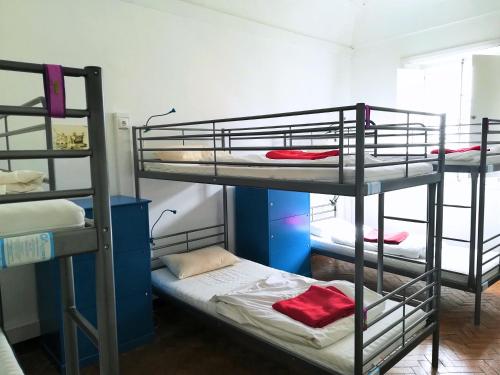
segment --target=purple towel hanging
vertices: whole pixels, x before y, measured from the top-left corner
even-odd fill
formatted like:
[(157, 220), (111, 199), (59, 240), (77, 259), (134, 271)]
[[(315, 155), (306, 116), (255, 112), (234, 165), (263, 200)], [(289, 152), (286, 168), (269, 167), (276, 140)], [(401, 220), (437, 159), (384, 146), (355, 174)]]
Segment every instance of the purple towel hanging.
[(48, 112), (51, 117), (56, 117), (60, 118), (65, 117), (66, 103), (64, 77), (62, 66), (58, 65), (44, 64), (44, 88), (47, 107)]
[(370, 113), (370, 107), (367, 105), (365, 105), (365, 129), (367, 129), (369, 128), (371, 124)]

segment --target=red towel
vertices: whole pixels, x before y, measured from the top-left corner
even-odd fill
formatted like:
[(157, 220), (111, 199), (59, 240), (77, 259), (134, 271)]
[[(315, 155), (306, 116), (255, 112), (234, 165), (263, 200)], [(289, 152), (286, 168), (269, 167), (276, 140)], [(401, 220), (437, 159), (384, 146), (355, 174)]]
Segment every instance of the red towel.
[[(481, 146), (479, 145), (475, 145), (477, 146), (473, 146), (465, 148), (455, 149), (451, 149), (445, 148), (445, 154), (458, 153), (460, 153), (470, 151), (479, 151), (481, 150)], [(431, 152), (431, 154), (439, 154), (439, 149), (433, 149)]]
[(274, 150), (266, 153), (266, 157), (270, 159), (285, 159), (308, 160), (313, 160), (322, 159), (333, 156), (339, 156), (339, 150), (333, 150), (322, 152), (308, 152), (300, 150)]
[(323, 287), (312, 285), (307, 291), (295, 297), (277, 302), (272, 305), (273, 309), (309, 326), (315, 328), (321, 328), (338, 320), (351, 315), (355, 313), (355, 305), (354, 301), (339, 290), (333, 286)]
[[(390, 244), (397, 245), (404, 241), (409, 235), (409, 233), (405, 231), (401, 232), (385, 234), (384, 237), (384, 243), (386, 244)], [(372, 242), (377, 243), (378, 241), (378, 231), (377, 229), (373, 229), (367, 234), (365, 234), (364, 239), (367, 242)]]

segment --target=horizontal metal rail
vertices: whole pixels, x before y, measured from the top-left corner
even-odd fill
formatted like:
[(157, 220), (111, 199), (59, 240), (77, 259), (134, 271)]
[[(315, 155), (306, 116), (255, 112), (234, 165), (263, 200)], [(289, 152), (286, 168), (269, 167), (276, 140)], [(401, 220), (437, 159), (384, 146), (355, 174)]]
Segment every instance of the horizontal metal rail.
[[(21, 116), (36, 116), (45, 117), (50, 115), (47, 109), (39, 107), (32, 107), (12, 106), (0, 105), (0, 114), (6, 115)], [(79, 118), (88, 117), (89, 113), (88, 110), (78, 109), (66, 109), (65, 113), (65, 117), (74, 118)]]
[[(185, 240), (181, 241), (165, 244), (153, 247), (152, 251), (154, 251), (170, 247), (178, 246), (179, 245), (185, 244), (188, 242)], [(189, 242), (195, 242), (210, 238), (216, 237), (224, 235), (224, 232), (220, 233), (218, 233), (199, 237), (195, 238), (189, 238)]]
[[(405, 331), (399, 334), (389, 342), (385, 344), (382, 348), (363, 360), (364, 365), (370, 362), (379, 355), (396, 342), (405, 336), (423, 322), (431, 316), (436, 314), (436, 309), (433, 309), (425, 314), (415, 322), (408, 326)], [(431, 323), (431, 325), (435, 325), (435, 323)], [(401, 345), (404, 346), (404, 344)], [(398, 350), (400, 349), (395, 349)]]
[(397, 221), (409, 222), (414, 223), (426, 224), (429, 222), (425, 220), (407, 218), (392, 216), (384, 216), (384, 219), (392, 220)]
[(94, 189), (90, 188), (86, 189), (60, 190), (56, 191), (36, 192), (14, 194), (0, 195), (0, 204), (5, 203), (12, 203), (25, 202), (39, 200), (62, 199), (67, 199), (81, 197), (85, 197), (90, 196), (94, 194)]
[(46, 125), (44, 124), (39, 124), (41, 125), (36, 125), (16, 130), (13, 130), (6, 132), (0, 134), (0, 138), (8, 137), (11, 136), (24, 134), (33, 132), (37, 131), (41, 131), (46, 129)]
[(389, 299), (393, 296), (413, 285), (419, 281), (423, 280), (425, 278), (433, 273), (437, 272), (437, 268), (434, 268), (427, 271), (421, 275), (414, 279), (402, 285), (375, 302), (366, 307), (366, 310), (369, 311), (383, 302)]
[(412, 308), (412, 310), (405, 315), (398, 319), (394, 322), (386, 327), (381, 331), (365, 342), (363, 344), (363, 350), (370, 345), (378, 339), (410, 317), (418, 311), (427, 304), (428, 304), (435, 300), (437, 296), (431, 296), (422, 302), (418, 305)]
[(59, 158), (77, 158), (88, 157), (92, 155), (92, 152), (89, 150), (12, 150), (10, 151), (0, 151), (0, 160), (5, 159), (36, 159)]
[[(4, 60), (0, 60), (0, 70), (20, 72), (33, 73), (44, 73), (44, 65), (40, 64), (29, 63), (13, 61)], [(62, 69), (64, 76), (77, 77), (82, 77), (86, 76), (86, 71), (83, 69), (67, 67), (63, 67)]]
[(156, 237), (153, 237), (154, 240), (158, 240), (168, 238), (180, 236), (185, 235), (188, 233), (193, 233), (207, 230), (217, 228), (224, 227), (224, 224), (218, 224), (216, 225), (208, 226), (200, 228), (173, 233)]
[(382, 314), (378, 316), (368, 323), (367, 324), (367, 329), (393, 313), (403, 306), (408, 304), (411, 301), (417, 296), (436, 286), (438, 284), (435, 282), (433, 282), (429, 284), (415, 292), (409, 296), (404, 300), (400, 302), (399, 302), (390, 309), (386, 311)]

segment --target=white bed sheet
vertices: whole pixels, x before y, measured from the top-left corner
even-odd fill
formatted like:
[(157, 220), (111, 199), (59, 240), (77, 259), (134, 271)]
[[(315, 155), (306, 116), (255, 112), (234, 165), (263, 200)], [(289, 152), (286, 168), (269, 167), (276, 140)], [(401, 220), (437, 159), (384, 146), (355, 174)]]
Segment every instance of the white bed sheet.
[[(217, 161), (231, 162), (254, 163), (278, 162), (284, 165), (283, 167), (267, 166), (254, 167), (221, 165), (217, 167), (217, 174), (221, 176), (259, 178), (295, 180), (309, 180), (335, 183), (339, 181), (339, 167), (286, 167), (287, 164), (298, 164), (302, 163), (315, 164), (330, 164), (334, 165), (339, 163), (338, 157), (316, 160), (270, 160), (261, 155), (254, 155), (238, 156), (226, 155)], [(159, 163), (145, 163), (145, 171), (186, 174), (214, 175), (214, 165), (190, 164)], [(404, 177), (406, 172), (406, 165), (397, 165), (393, 166), (383, 166), (371, 168), (365, 168), (365, 182), (371, 182), (400, 178)], [(433, 173), (432, 163), (415, 163), (408, 166), (408, 176), (418, 176)], [(354, 157), (346, 157), (344, 172), (344, 182), (349, 183), (354, 183), (355, 177)], [(382, 161), (367, 155), (366, 163), (375, 164)]]
[[(152, 285), (166, 294), (179, 299), (209, 314), (234, 325), (269, 342), (292, 351), (300, 356), (344, 374), (349, 374), (353, 372), (354, 358), (354, 335), (350, 335), (328, 347), (321, 349), (317, 349), (307, 346), (283, 341), (256, 328), (238, 325), (230, 320), (217, 314), (216, 309), (216, 304), (209, 300), (216, 294), (223, 294), (268, 277), (272, 274), (283, 272), (247, 260), (243, 260), (232, 266), (181, 280), (178, 279), (165, 268), (154, 271), (152, 275)], [(377, 340), (364, 351), (366, 357), (388, 343), (392, 339), (401, 333), (401, 326), (399, 325), (388, 333)], [(365, 333), (365, 340), (371, 337), (389, 324), (402, 316), (402, 309), (398, 309), (393, 313), (368, 329)], [(422, 316), (424, 312), (418, 311), (407, 319), (407, 326), (415, 322)], [(367, 367), (367, 369), (379, 362), (381, 358), (375, 358)], [(394, 302), (386, 301), (386, 311), (394, 306)], [(389, 350), (396, 348), (399, 344), (394, 344)]]
[[(462, 246), (456, 246), (448, 244), (443, 244), (442, 255), (442, 270), (457, 273), (464, 275), (468, 275), (469, 271), (469, 249)], [(338, 244), (334, 243), (330, 238), (311, 235), (311, 247), (322, 249), (335, 249)], [(483, 274), (499, 266), (500, 262), (499, 258), (495, 258), (497, 259), (487, 263), (483, 267)], [(500, 251), (492, 251), (484, 256), (484, 261), (494, 258), (498, 253)], [(404, 270), (407, 267), (412, 267), (412, 264), (401, 260), (399, 263)], [(365, 254), (370, 255), (376, 260), (377, 251), (365, 250)], [(342, 245), (345, 248), (350, 248), (354, 254), (354, 248)], [(422, 259), (422, 265), (425, 259)]]
[[(481, 151), (467, 151), (465, 152), (461, 152), (446, 154), (445, 159), (445, 163), (451, 165), (458, 165), (475, 166), (479, 165), (480, 161)], [(487, 164), (500, 164), (500, 155), (488, 155), (494, 153), (500, 153), (500, 147), (489, 147), (489, 151), (487, 151)]]
[[(336, 243), (353, 248), (355, 243), (355, 226), (351, 223), (339, 218), (328, 219), (311, 222), (310, 230), (312, 235), (329, 239), (334, 243)], [(384, 253), (392, 255), (401, 256), (415, 259), (424, 258), (426, 251), (425, 239), (411, 233), (406, 240), (397, 245), (389, 244), (384, 244)], [(365, 242), (365, 250), (378, 251), (378, 243)], [(364, 233), (369, 233), (373, 228), (364, 225)]]
[(6, 338), (1, 329), (0, 332), (0, 375), (22, 375), (23, 373)]
[(85, 224), (85, 210), (69, 200), (59, 199), (57, 200), (35, 201), (28, 202), (0, 204), (0, 237), (29, 233), (40, 232), (83, 227)]

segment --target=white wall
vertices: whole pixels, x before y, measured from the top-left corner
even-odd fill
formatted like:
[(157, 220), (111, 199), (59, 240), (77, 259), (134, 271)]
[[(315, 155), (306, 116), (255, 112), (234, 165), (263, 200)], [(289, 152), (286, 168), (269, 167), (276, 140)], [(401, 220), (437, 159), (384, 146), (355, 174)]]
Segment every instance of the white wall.
[[(61, 64), (71, 66), (97, 65), (102, 67), (111, 177), (113, 192), (132, 193), (132, 172), (129, 166), (128, 140), (126, 132), (116, 133), (112, 126), (111, 113), (118, 112), (130, 114), (133, 123), (140, 124), (150, 115), (175, 107), (177, 111), (168, 121), (180, 121), (277, 112), (344, 104), (350, 100), (350, 49), (219, 13), (177, 0), (157, 2), (154, 9), (116, 0), (82, 0), (20, 1), (0, 0), (0, 47), (3, 59)], [(218, 187), (169, 182), (143, 181), (143, 196), (152, 198), (151, 215), (155, 219), (163, 206), (178, 209), (178, 216), (165, 217), (158, 231), (171, 231), (208, 222), (214, 223), (222, 219)], [(2, 276), (3, 285), (17, 285), (10, 290), (3, 288), (7, 325), (16, 340), (37, 334), (36, 297), (32, 267), (10, 270)], [(41, 82), (4, 75), (0, 77), (8, 82), (9, 90), (2, 90), (0, 99), (16, 104), (42, 93)], [(79, 166), (72, 169), (66, 168), (58, 180), (68, 188), (77, 183), (88, 184), (88, 178)], [(68, 88), (68, 101), (73, 106), (83, 105), (83, 89), (71, 81)], [(115, 158), (125, 161), (117, 172)], [(112, 138), (119, 139), (120, 147), (115, 151)]]

